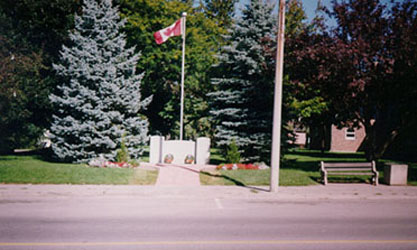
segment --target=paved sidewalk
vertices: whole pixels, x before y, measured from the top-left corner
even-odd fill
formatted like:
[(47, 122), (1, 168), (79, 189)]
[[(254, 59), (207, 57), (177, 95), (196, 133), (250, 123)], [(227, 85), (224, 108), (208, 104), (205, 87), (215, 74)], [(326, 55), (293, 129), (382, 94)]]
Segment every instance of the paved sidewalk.
[(126, 185), (30, 185), (0, 184), (0, 202), (10, 200), (23, 200), (27, 197), (35, 197), (39, 199), (98, 198), (113, 197), (152, 198), (198, 199), (231, 199), (267, 200), (276, 202), (287, 201), (303, 202), (314, 201), (347, 200), (417, 200), (417, 186), (390, 186), (384, 185), (374, 186), (367, 184), (330, 184), (326, 186), (321, 185), (288, 187), (279, 187), (278, 192), (270, 194), (268, 186), (258, 187), (218, 186), (148, 186)]

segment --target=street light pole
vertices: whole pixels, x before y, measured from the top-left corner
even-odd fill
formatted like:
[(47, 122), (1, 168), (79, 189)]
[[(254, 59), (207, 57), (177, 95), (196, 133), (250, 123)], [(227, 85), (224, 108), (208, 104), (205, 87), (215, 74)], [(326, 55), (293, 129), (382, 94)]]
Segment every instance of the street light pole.
[(278, 24), (277, 45), (275, 81), (274, 96), (273, 130), (272, 135), (271, 163), (270, 192), (278, 192), (279, 180), (280, 156), (281, 133), (282, 93), (283, 78), (284, 50), (285, 19), (285, 0), (279, 0)]

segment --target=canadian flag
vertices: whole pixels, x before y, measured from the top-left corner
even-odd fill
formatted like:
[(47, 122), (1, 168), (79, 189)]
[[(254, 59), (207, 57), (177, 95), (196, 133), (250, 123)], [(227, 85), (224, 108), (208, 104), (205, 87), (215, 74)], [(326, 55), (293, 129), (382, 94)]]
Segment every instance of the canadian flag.
[(154, 33), (154, 37), (156, 41), (157, 44), (161, 44), (163, 43), (169, 38), (173, 36), (178, 36), (183, 34), (183, 28), (182, 22), (183, 18), (181, 18), (171, 25)]

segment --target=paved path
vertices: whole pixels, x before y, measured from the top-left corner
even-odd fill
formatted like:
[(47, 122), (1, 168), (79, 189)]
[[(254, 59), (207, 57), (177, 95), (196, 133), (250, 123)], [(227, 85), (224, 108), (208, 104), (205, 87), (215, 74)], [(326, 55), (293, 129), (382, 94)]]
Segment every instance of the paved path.
[(176, 165), (161, 164), (154, 166), (159, 169), (158, 180), (157, 178), (156, 186), (189, 186), (193, 187), (200, 186), (200, 179), (199, 174), (201, 169), (206, 168), (213, 168), (216, 166), (200, 165)]

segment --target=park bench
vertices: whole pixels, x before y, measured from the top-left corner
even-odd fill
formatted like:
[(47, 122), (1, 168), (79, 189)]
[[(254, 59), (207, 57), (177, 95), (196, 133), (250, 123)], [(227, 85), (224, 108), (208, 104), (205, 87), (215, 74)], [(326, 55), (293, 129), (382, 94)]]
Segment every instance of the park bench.
[(374, 185), (378, 185), (378, 177), (379, 175), (376, 169), (375, 161), (369, 162), (358, 162), (354, 163), (350, 162), (344, 163), (338, 163), (330, 162), (326, 163), (321, 160), (320, 166), (320, 170), (322, 178), (324, 185), (327, 185), (328, 181), (327, 179), (329, 175), (339, 175), (337, 176), (344, 175), (348, 176), (357, 175), (368, 175), (372, 176), (372, 182)]

